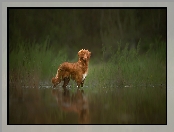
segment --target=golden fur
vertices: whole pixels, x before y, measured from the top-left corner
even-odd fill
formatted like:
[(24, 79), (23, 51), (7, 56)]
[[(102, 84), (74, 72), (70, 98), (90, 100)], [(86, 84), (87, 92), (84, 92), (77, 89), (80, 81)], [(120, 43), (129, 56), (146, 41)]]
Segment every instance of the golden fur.
[(78, 56), (79, 58), (77, 62), (73, 63), (65, 62), (60, 65), (57, 71), (57, 72), (56, 76), (52, 78), (52, 82), (54, 86), (52, 87), (56, 87), (56, 85), (60, 83), (63, 79), (64, 82), (63, 87), (65, 88), (68, 84), (70, 80), (70, 78), (76, 81), (78, 87), (83, 87), (83, 84), (88, 71), (89, 60), (91, 55), (91, 54), (92, 53), (87, 50), (83, 49), (78, 52)]

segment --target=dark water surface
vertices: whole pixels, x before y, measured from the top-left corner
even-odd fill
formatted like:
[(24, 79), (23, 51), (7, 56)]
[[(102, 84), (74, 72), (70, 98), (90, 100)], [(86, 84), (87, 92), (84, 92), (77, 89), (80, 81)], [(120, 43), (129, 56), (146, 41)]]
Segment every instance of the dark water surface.
[(9, 124), (85, 124), (148, 124), (166, 124), (166, 86), (161, 85), (157, 86), (142, 87), (124, 87), (120, 88), (116, 87), (110, 88), (102, 87), (104, 88), (90, 88), (86, 86), (80, 89), (69, 87), (64, 91), (62, 87), (57, 87), (54, 89), (49, 86), (45, 86), (37, 88), (35, 86), (34, 88), (25, 86), (26, 87), (9, 87), (9, 100), (8, 104), (9, 108), (8, 114)]

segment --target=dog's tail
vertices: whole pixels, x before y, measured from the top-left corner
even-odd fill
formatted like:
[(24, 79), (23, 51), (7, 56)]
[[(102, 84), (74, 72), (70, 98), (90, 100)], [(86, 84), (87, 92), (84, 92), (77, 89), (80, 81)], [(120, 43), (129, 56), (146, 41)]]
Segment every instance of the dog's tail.
[(58, 69), (55, 77), (57, 80), (59, 77), (59, 73), (60, 69)]
[(59, 70), (58, 68), (56, 76), (52, 78), (51, 82), (55, 85), (52, 87), (57, 87), (55, 86), (61, 82), (61, 78), (59, 76)]

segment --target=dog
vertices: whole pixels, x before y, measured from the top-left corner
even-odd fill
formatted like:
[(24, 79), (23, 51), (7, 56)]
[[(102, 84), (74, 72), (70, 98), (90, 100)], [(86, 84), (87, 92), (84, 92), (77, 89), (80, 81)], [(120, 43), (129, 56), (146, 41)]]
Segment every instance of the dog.
[(63, 80), (64, 82), (62, 87), (65, 88), (68, 84), (71, 78), (73, 80), (77, 83), (78, 88), (83, 87), (84, 82), (88, 72), (88, 68), (89, 62), (91, 56), (91, 52), (87, 50), (83, 49), (81, 49), (78, 53), (78, 57), (79, 57), (77, 62), (73, 63), (65, 62), (61, 64), (58, 68), (56, 76), (52, 78), (51, 82), (53, 83), (53, 89), (57, 85)]

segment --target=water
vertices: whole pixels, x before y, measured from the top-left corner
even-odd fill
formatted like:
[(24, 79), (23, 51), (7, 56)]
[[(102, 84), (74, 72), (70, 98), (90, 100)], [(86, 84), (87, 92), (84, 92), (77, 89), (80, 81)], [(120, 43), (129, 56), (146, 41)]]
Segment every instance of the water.
[(84, 86), (84, 88), (78, 89), (69, 85), (66, 90), (57, 86), (54, 90), (51, 86), (42, 84), (42, 86), (36, 87), (24, 86), (16, 87), (9, 87), (9, 113), (8, 117), (9, 121), (9, 124), (166, 124), (166, 86), (160, 85), (154, 85), (146, 87), (142, 86), (138, 87), (131, 87), (127, 86), (123, 87), (109, 87), (111, 88), (104, 87), (100, 88)]

